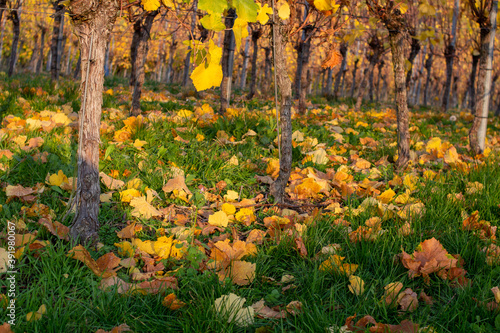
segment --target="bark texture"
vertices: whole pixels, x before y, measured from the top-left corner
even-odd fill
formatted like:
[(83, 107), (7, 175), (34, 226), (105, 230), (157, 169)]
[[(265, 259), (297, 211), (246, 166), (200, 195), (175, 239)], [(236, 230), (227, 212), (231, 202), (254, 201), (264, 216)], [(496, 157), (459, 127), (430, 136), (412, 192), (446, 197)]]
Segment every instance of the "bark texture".
[(476, 88), (475, 90), (476, 82), (475, 82), (477, 75), (477, 69), (480, 58), (480, 54), (473, 54), (472, 57), (472, 68), (469, 80), (469, 89), (468, 87), (469, 99), (468, 107), (470, 110), (474, 110), (475, 106), (475, 102)]
[(76, 215), (70, 230), (70, 234), (73, 240), (85, 243), (96, 243), (98, 237), (99, 223), (98, 217), (100, 198), (99, 164), (100, 124), (102, 108), (102, 94), (104, 79), (104, 62), (107, 43), (120, 7), (119, 2), (115, 0), (103, 0), (85, 1), (73, 0), (70, 4), (69, 9), (75, 33), (78, 37), (81, 59), (81, 82), (80, 89), (82, 97), (82, 105), (79, 115), (78, 168), (77, 190), (75, 195)]
[(481, 28), (480, 34), (481, 48), (480, 52), (478, 86), (475, 109), (475, 117), (469, 133), (469, 142), (471, 151), (475, 154), (480, 154), (484, 152), (490, 99), (493, 64), (493, 60), (494, 44), (496, 28), (496, 21), (498, 6), (498, 0), (493, 0), (490, 13), (480, 13), (474, 17)]
[(224, 34), (224, 43), (222, 61), (223, 78), (220, 86), (221, 92), (221, 106), (219, 111), (221, 114), (225, 112), (229, 105), (230, 101), (232, 86), (232, 80), (233, 64), (235, 45), (235, 39), (233, 30), (232, 30), (236, 16), (235, 10), (231, 8), (228, 11), (227, 15), (225, 19), (226, 30)]
[(389, 30), (389, 39), (391, 47), (393, 65), (394, 69), (395, 89), (395, 95), (397, 110), (397, 124), (398, 146), (398, 158), (396, 166), (398, 170), (404, 169), (407, 165), (410, 159), (410, 144), (409, 121), (409, 114), (407, 102), (407, 97), (405, 71), (405, 59), (403, 46), (404, 44), (404, 35), (402, 32)]
[(291, 173), (292, 161), (292, 126), (291, 117), (292, 95), (292, 84), (287, 71), (287, 64), (286, 45), (287, 31), (281, 20), (277, 19), (278, 22), (274, 25), (273, 38), (275, 57), (275, 68), (277, 80), (277, 84), (279, 88), (281, 98), (279, 114), (280, 116), (280, 125), (281, 139), (279, 140), (281, 152), (279, 161), (280, 167), (278, 178), (270, 187), (270, 193), (278, 203), (283, 203), (285, 198), (285, 189)]
[(450, 95), (452, 82), (453, 66), (455, 55), (456, 48), (455, 46), (456, 42), (457, 28), (457, 24), (459, 12), (459, 0), (455, 0), (452, 22), (451, 37), (447, 41), (444, 54), (446, 62), (446, 79), (442, 103), (442, 108), (446, 111), (448, 110), (450, 101)]
[[(17, 60), (17, 54), (19, 41), (20, 31), (20, 11), (16, 10), (12, 10), (9, 14), (9, 19), (11, 20), (13, 29), (13, 37), (11, 47), (11, 52), (9, 61), (8, 76), (12, 76), (14, 73)], [(21, 9), (20, 6), (16, 9)]]
[(148, 41), (150, 37), (150, 33), (154, 19), (158, 15), (159, 11), (145, 12), (138, 17), (137, 17), (134, 23), (134, 33), (131, 46), (131, 73), (129, 85), (130, 85), (132, 91), (132, 104), (130, 113), (135, 116), (139, 115), (141, 113), (140, 100), (142, 93), (142, 89), (145, 79), (145, 71), (144, 69), (148, 51), (149, 50)]
[(433, 59), (433, 47), (434, 46), (430, 45), (430, 51), (425, 62), (426, 76), (426, 80), (425, 84), (424, 93), (423, 105), (426, 106), (428, 105), (429, 93), (430, 86), (431, 80), (432, 65)]
[(336, 78), (333, 95), (335, 99), (339, 99), (340, 84), (346, 69), (347, 61), (347, 44), (346, 42), (342, 42), (340, 46), (339, 51), (342, 57), (342, 60), (340, 68)]
[[(249, 93), (247, 97), (248, 99), (252, 99), (254, 97), (256, 89), (257, 71), (257, 67), (258, 45), (258, 41), (262, 34), (262, 29), (258, 28), (253, 30), (251, 36), (253, 52), (252, 53), (251, 66), (250, 89)], [(266, 59), (267, 55), (269, 48), (266, 51)], [(269, 77), (270, 80), (270, 74)]]
[(52, 38), (51, 43), (51, 53), (52, 55), (50, 72), (51, 70), (51, 79), (54, 81), (58, 80), (60, 72), (61, 53), (60, 51), (61, 47), (62, 31), (64, 19), (64, 15), (65, 7), (59, 3), (63, 2), (59, 0), (53, 3), (55, 13), (54, 17), (53, 26)]

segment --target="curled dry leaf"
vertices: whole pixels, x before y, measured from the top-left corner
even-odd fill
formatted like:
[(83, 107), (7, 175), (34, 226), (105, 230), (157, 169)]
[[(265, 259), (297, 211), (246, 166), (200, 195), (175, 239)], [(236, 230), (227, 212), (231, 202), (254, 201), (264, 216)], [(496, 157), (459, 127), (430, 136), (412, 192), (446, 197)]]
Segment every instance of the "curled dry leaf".
[(284, 310), (279, 310), (279, 311), (271, 309), (271, 308), (265, 305), (265, 302), (262, 298), (261, 300), (251, 306), (254, 310), (256, 315), (263, 318), (272, 318), (279, 319), (284, 318), (287, 316), (287, 312)]
[[(116, 271), (111, 271), (106, 269), (106, 271), (102, 271), (97, 262), (93, 259), (88, 251), (81, 245), (77, 245), (72, 249), (68, 252), (68, 257), (78, 260), (84, 263), (88, 268), (92, 270), (93, 273), (104, 278), (108, 278), (116, 275)], [(103, 258), (102, 265), (105, 265), (109, 263), (112, 265), (116, 262), (112, 260), (109, 261)], [(120, 263), (118, 261), (114, 267), (115, 267)]]
[(133, 332), (127, 324), (122, 324), (120, 325), (115, 327), (110, 330), (112, 331), (106, 331), (102, 329), (97, 330), (95, 333), (116, 333), (129, 332)]
[(389, 332), (396, 333), (415, 333), (419, 332), (419, 325), (412, 322), (408, 320), (404, 320), (398, 325), (392, 325), (388, 324), (378, 323), (375, 320), (372, 316), (367, 315), (363, 317), (355, 323), (354, 322), (356, 315), (346, 318), (345, 329), (346, 327), (349, 332), (362, 333), (366, 332), (368, 324), (375, 325), (369, 328), (369, 332), (376, 333), (385, 333)]
[(438, 240), (432, 238), (419, 244), (416, 251), (411, 255), (403, 251), (401, 258), (403, 265), (409, 270), (408, 274), (411, 279), (422, 275), (427, 284), (430, 280), (429, 275), (434, 272), (444, 279), (446, 279), (446, 270), (457, 267), (458, 260), (456, 259), (447, 252)]
[(176, 310), (181, 308), (185, 306), (186, 304), (177, 298), (175, 294), (173, 293), (171, 293), (165, 297), (162, 302), (162, 305), (170, 309), (171, 310)]
[(49, 232), (54, 235), (60, 238), (61, 239), (68, 241), (69, 239), (69, 233), (70, 229), (66, 226), (59, 222), (55, 221), (53, 222), (46, 218), (40, 218), (38, 222), (40, 224), (46, 227)]
[(328, 68), (332, 69), (333, 68), (341, 63), (343, 58), (339, 51), (337, 51), (333, 45), (328, 53), (327, 57), (322, 63), (322, 68)]

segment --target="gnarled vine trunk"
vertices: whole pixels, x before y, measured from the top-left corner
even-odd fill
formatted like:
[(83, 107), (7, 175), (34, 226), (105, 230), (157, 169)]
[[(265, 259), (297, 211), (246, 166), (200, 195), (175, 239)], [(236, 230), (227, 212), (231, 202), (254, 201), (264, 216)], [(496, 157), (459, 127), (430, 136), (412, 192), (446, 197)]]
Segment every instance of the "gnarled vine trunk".
[(13, 37), (11, 47), (11, 52), (9, 61), (8, 76), (12, 76), (14, 73), (17, 60), (17, 55), (18, 47), (20, 32), (20, 11), (21, 7), (16, 8), (20, 10), (12, 10), (9, 15), (9, 19), (12, 21), (13, 33)]
[(234, 56), (235, 44), (235, 39), (233, 30), (232, 30), (236, 16), (235, 10), (231, 8), (228, 11), (225, 21), (226, 30), (224, 34), (224, 44), (222, 60), (221, 64), (223, 72), (223, 77), (220, 88), (221, 90), (221, 103), (220, 112), (221, 114), (225, 112), (229, 105), (230, 101), (232, 86), (233, 60)]
[(279, 162), (280, 166), (279, 175), (275, 182), (271, 184), (270, 193), (278, 203), (283, 203), (285, 198), (285, 189), (291, 173), (292, 161), (292, 126), (291, 117), (292, 95), (292, 84), (287, 71), (286, 39), (288, 31), (282, 21), (276, 17), (277, 21), (274, 26), (273, 36), (275, 65), (276, 76), (281, 98), (279, 113), (280, 117), (280, 124), (279, 128), (281, 135), (279, 140), (281, 153)]
[(459, 0), (455, 0), (452, 22), (452, 28), (451, 32), (452, 36), (445, 47), (445, 52), (444, 52), (446, 63), (446, 80), (444, 88), (444, 93), (442, 103), (442, 107), (446, 112), (449, 107), (451, 87), (452, 83), (453, 65), (455, 56), (456, 46), (457, 26), (459, 11)]
[(98, 239), (99, 222), (98, 218), (100, 199), (99, 162), (100, 125), (102, 106), (102, 95), (104, 79), (104, 62), (107, 43), (120, 7), (119, 1), (114, 0), (86, 1), (72, 0), (69, 6), (75, 33), (78, 38), (81, 58), (81, 80), (80, 89), (82, 101), (79, 117), (78, 164), (77, 190), (75, 195), (76, 215), (70, 230), (71, 237), (76, 241), (87, 243), (93, 243)]
[(135, 116), (139, 115), (141, 113), (140, 100), (142, 93), (142, 89), (145, 79), (145, 72), (144, 68), (149, 48), (148, 41), (150, 37), (150, 33), (154, 19), (158, 15), (159, 11), (145, 12), (134, 21), (134, 33), (131, 46), (131, 73), (129, 85), (133, 91), (132, 94), (132, 104), (130, 113)]
[[(251, 38), (252, 42), (253, 54), (252, 52), (251, 67), (250, 90), (247, 98), (251, 100), (254, 96), (256, 88), (257, 70), (258, 43), (258, 41), (262, 34), (262, 28), (252, 30)], [(266, 51), (266, 61), (267, 61), (268, 53), (270, 53), (269, 47)], [(265, 75), (268, 75), (270, 80), (270, 75), (266, 71)], [(267, 69), (265, 67), (265, 72)], [(267, 68), (267, 62), (266, 66)], [(270, 71), (270, 65), (269, 68)]]
[(475, 116), (469, 134), (469, 142), (471, 151), (475, 154), (480, 154), (484, 152), (490, 99), (493, 64), (494, 43), (496, 28), (496, 20), (498, 8), (498, 0), (493, 0), (490, 14), (490, 23), (483, 21), (480, 25), (481, 29), (480, 34), (481, 47), (479, 65), (479, 70), (478, 85), (475, 109)]
[(62, 33), (64, 21), (64, 15), (65, 7), (59, 3), (63, 2), (59, 0), (53, 3), (55, 14), (53, 24), (53, 28), (51, 44), (51, 53), (52, 55), (50, 72), (51, 70), (51, 79), (54, 81), (58, 80), (60, 72), (60, 66), (61, 58), (60, 60), (61, 52), (61, 45)]

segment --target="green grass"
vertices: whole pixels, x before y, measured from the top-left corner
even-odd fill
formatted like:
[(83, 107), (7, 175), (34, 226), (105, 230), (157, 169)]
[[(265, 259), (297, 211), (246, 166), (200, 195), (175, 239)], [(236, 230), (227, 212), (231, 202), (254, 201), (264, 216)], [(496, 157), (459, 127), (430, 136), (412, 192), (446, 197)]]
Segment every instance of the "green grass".
[[(349, 316), (371, 315), (380, 323), (397, 324), (406, 319), (427, 328), (427, 332), (494, 332), (500, 330), (500, 318), (497, 312), (488, 310), (485, 304), (493, 300), (491, 288), (500, 285), (500, 267), (487, 265), (484, 249), (491, 243), (462, 228), (462, 211), (470, 214), (475, 211), (493, 226), (500, 226), (500, 172), (498, 156), (492, 156), (481, 166), (465, 173), (447, 168), (442, 160), (414, 166), (419, 182), (411, 197), (423, 203), (425, 208), (421, 215), (411, 218), (411, 234), (402, 237), (398, 232), (404, 221), (394, 216), (382, 221), (384, 233), (372, 241), (351, 242), (347, 228), (333, 224), (339, 216), (324, 210), (308, 220), (302, 237), (308, 255), (302, 257), (295, 247), (295, 238), (283, 234), (279, 243), (268, 235), (256, 254), (243, 259), (256, 264), (256, 277), (250, 285), (238, 286), (228, 279), (220, 281), (213, 271), (203, 268), (207, 264), (211, 241), (225, 232), (195, 238), (205, 247), (205, 254), (193, 246), (185, 259), (163, 259), (166, 270), (175, 270), (179, 288), (156, 295), (138, 293), (121, 295), (114, 289), (103, 291), (98, 288), (101, 279), (80, 262), (66, 256), (72, 245), (55, 237), (37, 223), (39, 217), (22, 215), (31, 204), (16, 199), (8, 201), (5, 191), (0, 191), (0, 232), (6, 232), (7, 221), (23, 220), (31, 233), (38, 232), (37, 239), (49, 242), (47, 246), (37, 251), (27, 250), (17, 264), (16, 332), (94, 332), (100, 329), (109, 330), (125, 322), (135, 332), (326, 332), (328, 328), (341, 327)], [(220, 194), (232, 189), (248, 199), (268, 192), (268, 186), (257, 182), (253, 176), (266, 174), (266, 158), (277, 158), (279, 152), (271, 147), (276, 136), (276, 121), (269, 109), (269, 102), (255, 99), (235, 105), (250, 110), (235, 117), (221, 117), (214, 121), (178, 121), (174, 116), (181, 109), (193, 111), (207, 102), (217, 111), (217, 100), (174, 100), (143, 102), (144, 111), (160, 110), (167, 120), (147, 123), (133, 132), (129, 140), (116, 147), (112, 145), (114, 132), (102, 135), (102, 153), (109, 157), (100, 159), (100, 170), (108, 174), (113, 170), (119, 170), (121, 180), (142, 179), (141, 192), (147, 187), (159, 192), (155, 207), (166, 208), (172, 205), (186, 212), (209, 208), (202, 189), (213, 189), (220, 180), (228, 185)], [(293, 128), (325, 145), (325, 149), (346, 147), (342, 156), (349, 159), (354, 153), (373, 163), (385, 156), (392, 156), (396, 150), (389, 145), (396, 141), (390, 119), (380, 119), (366, 112), (386, 110), (373, 104), (360, 113), (344, 112), (339, 104), (327, 106), (325, 99), (318, 98), (317, 113), (294, 119)], [(0, 140), (0, 150), (9, 149), (15, 154), (12, 159), (0, 158), (4, 171), (0, 171), (1, 186), (13, 185), (34, 186), (45, 181), (46, 176), (62, 170), (68, 177), (75, 176), (76, 140), (63, 141), (64, 128), (56, 128), (47, 133), (24, 131), (27, 138), (43, 136), (44, 145), (29, 152), (19, 149), (8, 139)], [(55, 110), (68, 103), (78, 111), (78, 85), (73, 82), (63, 82), (56, 88), (47, 83), (47, 77), (17, 77), (3, 82), (1, 87), (10, 94), (0, 94), (0, 116), (15, 115), (25, 118), (44, 110)], [(470, 284), (460, 288), (432, 273), (428, 285), (422, 277), (411, 279), (397, 256), (403, 252), (413, 253), (421, 242), (433, 237), (439, 240), (448, 253), (461, 255)], [(131, 215), (132, 207), (120, 201), (118, 193), (113, 193), (112, 203), (102, 203), (99, 216), (101, 249), (88, 249), (94, 259), (117, 248), (114, 244), (121, 241), (116, 234), (131, 221), (140, 221), (145, 226), (137, 237), (154, 240), (165, 230), (176, 226), (160, 220), (137, 218)], [(264, 299), (267, 306), (283, 306), (295, 300), (302, 303), (302, 312), (279, 319), (255, 317), (253, 326), (241, 327), (220, 317), (214, 309), (214, 300), (230, 293), (246, 298), (245, 307)], [(464, 121), (450, 122), (448, 117), (428, 110), (413, 111), (411, 124), (418, 128), (412, 135), (412, 145), (435, 136), (452, 143), (461, 154), (465, 154), (462, 128), (469, 125)], [(349, 276), (318, 269), (329, 256), (321, 253), (322, 248), (331, 244), (339, 244), (344, 262), (359, 265), (355, 274), (365, 281), (365, 292), (357, 297), (348, 290)], [(420, 304), (414, 312), (403, 312), (382, 302), (385, 285), (397, 281), (418, 294), (423, 291), (434, 299), (434, 305)], [(45, 190), (37, 195), (36, 202), (48, 206), (56, 222), (63, 217), (71, 193), (45, 184)], [(347, 211), (343, 216), (354, 230), (379, 213), (373, 208), (354, 214), (365, 198), (354, 194), (346, 199), (336, 198)], [(172, 165), (185, 171), (186, 183), (195, 196), (187, 203), (163, 193), (162, 188), (171, 177)], [(127, 114), (130, 101), (117, 92), (104, 98), (104, 121), (119, 131), (124, 125), (123, 120), (110, 120), (108, 109), (123, 109)], [(309, 167), (325, 172), (340, 167), (334, 164), (320, 165), (305, 160), (305, 151), (300, 146), (293, 149), (293, 167), (303, 169)], [(405, 193), (405, 186), (389, 186), (395, 174), (393, 166), (380, 167), (380, 192), (392, 187), (397, 194)], [(254, 228), (265, 230), (263, 218), (275, 214), (263, 206), (256, 209), (257, 222), (249, 227), (238, 225), (234, 229), (245, 240), (246, 232)], [(325, 123), (342, 116), (338, 126), (359, 131), (358, 135), (342, 133), (345, 142), (337, 142)], [(172, 292), (187, 305), (177, 310), (171, 310), (161, 304), (164, 296)], [(25, 315), (38, 309), (44, 303), (48, 310), (39, 321), (28, 322)], [(106, 78), (105, 89), (127, 86), (128, 81), (121, 78)], [(242, 144), (220, 144), (216, 139), (221, 130)], [(368, 136), (380, 143), (375, 149), (363, 148), (359, 140)], [(478, 181), (485, 187), (476, 194), (466, 194), (468, 183)], [(439, 173), (440, 179), (426, 181), (421, 174), (429, 168)], [(47, 163), (36, 162), (32, 156), (37, 151), (49, 153)], [(148, 82), (145, 91), (162, 94), (164, 87)], [(464, 193), (464, 202), (453, 202), (447, 196), (451, 193)], [(362, 182), (368, 174), (351, 170), (355, 182)], [(8, 292), (4, 273), (0, 282), (0, 295)], [(330, 198), (323, 197), (293, 203), (318, 203)], [(131, 144), (137, 139), (148, 142), (141, 150)], [(302, 206), (298, 212), (313, 216), (312, 207)], [(131, 281), (126, 268), (117, 272), (120, 278)], [(372, 126), (375, 122), (385, 122), (385, 133)], [(293, 275), (293, 281), (281, 283), (282, 275)], [(232, 155), (238, 157), (239, 165), (227, 164)], [(174, 140), (174, 130), (189, 144)], [(17, 100), (22, 96), (30, 105), (29, 109)], [(257, 136), (242, 138), (249, 130), (255, 131)], [(497, 130), (500, 121), (494, 120), (490, 127)], [(355, 126), (360, 121), (369, 123), (369, 127)], [(0, 305), (0, 318), (5, 318), (6, 312)], [(179, 87), (167, 87), (176, 95)], [(284, 292), (282, 288), (291, 284), (295, 285)], [(197, 142), (196, 135), (203, 135), (204, 139)], [(45, 93), (35, 93), (40, 86)], [(226, 229), (232, 240), (232, 229)], [(109, 192), (102, 183), (102, 192)], [(193, 217), (186, 226), (193, 226)]]

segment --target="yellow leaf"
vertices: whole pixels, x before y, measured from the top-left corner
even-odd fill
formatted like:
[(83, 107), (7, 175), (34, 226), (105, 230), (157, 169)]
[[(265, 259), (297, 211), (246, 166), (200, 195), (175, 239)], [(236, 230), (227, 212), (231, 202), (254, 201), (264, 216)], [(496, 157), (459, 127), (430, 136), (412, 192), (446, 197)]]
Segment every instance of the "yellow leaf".
[(227, 214), (223, 211), (219, 211), (209, 216), (208, 224), (221, 227), (227, 227), (228, 223), (228, 218)]
[(417, 187), (418, 178), (417, 176), (412, 174), (407, 174), (403, 179), (403, 185), (411, 191), (414, 191)]
[(358, 296), (364, 293), (365, 282), (360, 278), (360, 277), (352, 275), (349, 278), (350, 286), (349, 284), (348, 288), (351, 292), (352, 293)]
[(259, 9), (257, 19), (262, 25), (264, 25), (268, 22), (269, 18), (272, 14), (273, 13), (272, 8), (269, 7), (268, 4), (264, 4), (264, 6), (261, 6), (259, 3)]
[(205, 90), (213, 87), (220, 86), (222, 79), (223, 75), (222, 68), (220, 64), (220, 61), (222, 57), (222, 49), (214, 44), (213, 40), (210, 40), (209, 44), (209, 48), (210, 60), (202, 63), (194, 69), (190, 76), (197, 91)]
[(226, 195), (224, 195), (224, 200), (232, 202), (238, 200), (239, 196), (237, 192), (232, 190), (228, 190)]
[(204, 135), (198, 133), (196, 136), (196, 140), (199, 142), (203, 141), (205, 139)]
[(162, 2), (167, 8), (174, 9), (175, 7), (175, 5), (173, 1), (171, 0), (162, 0)]
[(131, 188), (120, 192), (119, 191), (121, 203), (122, 202), (126, 202), (130, 203), (132, 199), (132, 198), (141, 196), (141, 194), (137, 189)]
[(331, 11), (335, 12), (338, 8), (340, 6), (336, 4), (335, 0), (314, 0), (314, 4), (316, 8), (320, 11), (325, 12)]
[(243, 208), (237, 213), (236, 213), (235, 217), (237, 221), (243, 223), (248, 226), (253, 222), (257, 219), (256, 218), (253, 211), (251, 209), (247, 208)]
[(143, 0), (141, 1), (145, 11), (153, 11), (157, 10), (160, 6), (160, 1), (158, 0)]
[(139, 217), (145, 217), (143, 218), (150, 219), (151, 217), (158, 216), (162, 216), (161, 212), (154, 208), (151, 204), (147, 202), (145, 196), (140, 196), (142, 197), (136, 197), (131, 199), (130, 204), (130, 206), (134, 207), (134, 209), (131, 213), (132, 216)]
[[(185, 252), (186, 248), (182, 243), (177, 240), (173, 240), (173, 236), (169, 237), (163, 236), (158, 238), (158, 239), (154, 244), (154, 249), (157, 255), (163, 259), (166, 259), (171, 257), (175, 258), (180, 259), (182, 258)], [(179, 244), (183, 245), (179, 247)]]
[(42, 317), (42, 315), (46, 313), (46, 307), (43, 303), (36, 312), (29, 312), (27, 315), (27, 320), (28, 322), (40, 320)]
[(241, 46), (241, 40), (249, 35), (248, 30), (248, 23), (240, 18), (236, 18), (234, 22), (233, 28), (233, 32), (235, 37), (236, 46), (236, 50), (239, 50)]
[(139, 189), (142, 185), (143, 184), (142, 180), (138, 178), (135, 178), (127, 182), (127, 189)]
[(134, 255), (134, 250), (131, 243), (127, 241), (125, 241), (118, 243), (114, 243), (115, 246), (118, 247), (118, 254), (123, 257), (133, 257)]
[(133, 238), (132, 241), (132, 245), (141, 251), (149, 254), (150, 255), (156, 255), (156, 253), (154, 249), (154, 244), (156, 243), (149, 240), (143, 241), (139, 239), (135, 238)]
[(68, 183), (68, 179), (66, 175), (61, 171), (63, 170), (59, 170), (57, 174), (53, 174), (49, 176), (48, 184), (54, 186), (59, 186), (64, 183)]
[(224, 23), (222, 22), (220, 13), (211, 13), (213, 14), (205, 15), (201, 20), (200, 18), (200, 22), (203, 26), (205, 28), (208, 30), (216, 31), (217, 32), (225, 30), (226, 27)]
[(228, 215), (233, 215), (236, 211), (236, 210), (235, 206), (229, 203), (224, 203), (221, 208), (223, 212), (224, 212)]
[(392, 189), (388, 189), (378, 196), (377, 199), (383, 203), (387, 204), (388, 203), (392, 200), (395, 195), (395, 193)]
[(143, 147), (143, 146), (147, 144), (147, 141), (143, 141), (143, 140), (136, 139), (134, 143), (133, 142), (133, 146), (139, 149)]
[(290, 16), (290, 9), (289, 5), (287, 1), (280, 1), (279, 6), (278, 13), (279, 17), (283, 20), (287, 20)]

